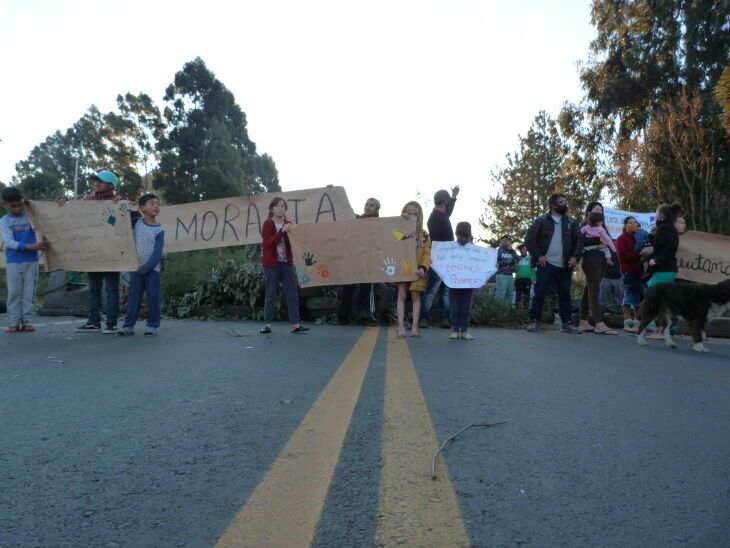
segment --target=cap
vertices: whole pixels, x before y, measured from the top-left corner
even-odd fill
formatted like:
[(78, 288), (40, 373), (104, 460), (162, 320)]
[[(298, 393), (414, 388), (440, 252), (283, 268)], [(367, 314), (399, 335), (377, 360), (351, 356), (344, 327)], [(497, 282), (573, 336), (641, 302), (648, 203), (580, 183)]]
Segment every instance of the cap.
[(118, 183), (118, 179), (116, 175), (112, 172), (108, 170), (100, 170), (90, 178), (93, 180), (99, 180), (111, 184), (116, 187)]

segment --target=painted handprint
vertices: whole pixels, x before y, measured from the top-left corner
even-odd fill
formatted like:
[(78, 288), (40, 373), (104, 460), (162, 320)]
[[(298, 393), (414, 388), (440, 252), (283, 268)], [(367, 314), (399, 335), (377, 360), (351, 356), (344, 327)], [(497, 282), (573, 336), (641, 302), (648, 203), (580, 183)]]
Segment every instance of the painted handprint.
[(395, 240), (401, 240), (405, 238), (405, 236), (402, 232), (397, 229), (393, 228), (391, 232)]
[(116, 217), (112, 208), (106, 208), (102, 214), (102, 220), (113, 226), (116, 224)]
[(410, 276), (413, 275), (413, 271), (412, 267), (408, 261), (404, 260), (400, 265), (401, 269), (402, 270), (398, 273), (402, 275), (406, 275)]
[(301, 258), (304, 260), (306, 266), (311, 266), (316, 263), (313, 256), (310, 252), (307, 252), (303, 254)]
[(308, 274), (306, 270), (302, 272), (301, 276), (300, 274), (301, 283), (303, 284), (307, 284), (307, 283), (311, 282), (311, 278)]
[(387, 258), (383, 261), (385, 266), (380, 269), (389, 276), (394, 276), (396, 271), (395, 264), (395, 260), (392, 258)]
[(322, 278), (326, 278), (329, 276), (329, 272), (326, 266), (321, 264), (317, 266), (317, 270), (319, 274)]

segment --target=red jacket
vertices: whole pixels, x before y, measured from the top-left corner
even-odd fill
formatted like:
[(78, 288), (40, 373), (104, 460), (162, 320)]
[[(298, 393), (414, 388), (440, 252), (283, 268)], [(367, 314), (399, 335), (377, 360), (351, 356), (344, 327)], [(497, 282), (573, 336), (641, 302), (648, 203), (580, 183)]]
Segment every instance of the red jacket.
[[(278, 230), (272, 218), (268, 218), (263, 223), (261, 232), (262, 240), (262, 247), (261, 264), (264, 266), (275, 267), (278, 263), (277, 245), (283, 236), (286, 249), (286, 262), (292, 265), (292, 253), (288, 235)], [(291, 222), (285, 219), (284, 224), (291, 224)]]
[(643, 270), (640, 253), (634, 250), (635, 244), (635, 239), (631, 233), (624, 232), (616, 239), (616, 250), (620, 264), (620, 271), (623, 273), (629, 273), (642, 274)]

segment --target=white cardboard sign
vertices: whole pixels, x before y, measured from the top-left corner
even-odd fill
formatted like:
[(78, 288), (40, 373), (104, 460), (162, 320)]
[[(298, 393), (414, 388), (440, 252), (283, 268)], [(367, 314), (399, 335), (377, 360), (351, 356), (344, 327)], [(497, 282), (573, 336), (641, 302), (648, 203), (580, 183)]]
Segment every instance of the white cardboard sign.
[(431, 266), (449, 288), (481, 288), (493, 274), (497, 272), (497, 250), (479, 246), (469, 243), (463, 246), (456, 242), (432, 242), (431, 259)]

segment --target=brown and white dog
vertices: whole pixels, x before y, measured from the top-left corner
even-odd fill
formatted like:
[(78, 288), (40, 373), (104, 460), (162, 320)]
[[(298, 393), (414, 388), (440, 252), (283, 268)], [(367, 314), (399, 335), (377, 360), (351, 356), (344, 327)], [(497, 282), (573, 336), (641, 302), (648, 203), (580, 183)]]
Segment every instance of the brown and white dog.
[(730, 279), (719, 283), (708, 285), (702, 285), (668, 282), (660, 283), (647, 289), (641, 304), (641, 323), (638, 329), (638, 341), (640, 345), (648, 345), (645, 338), (647, 325), (656, 318), (658, 324), (663, 324), (665, 341), (666, 345), (673, 348), (677, 346), (671, 337), (670, 330), (673, 315), (682, 317), (688, 322), (693, 342), (692, 349), (698, 352), (706, 352), (710, 351), (702, 344), (705, 338), (704, 329), (706, 323), (721, 315), (730, 308)]

